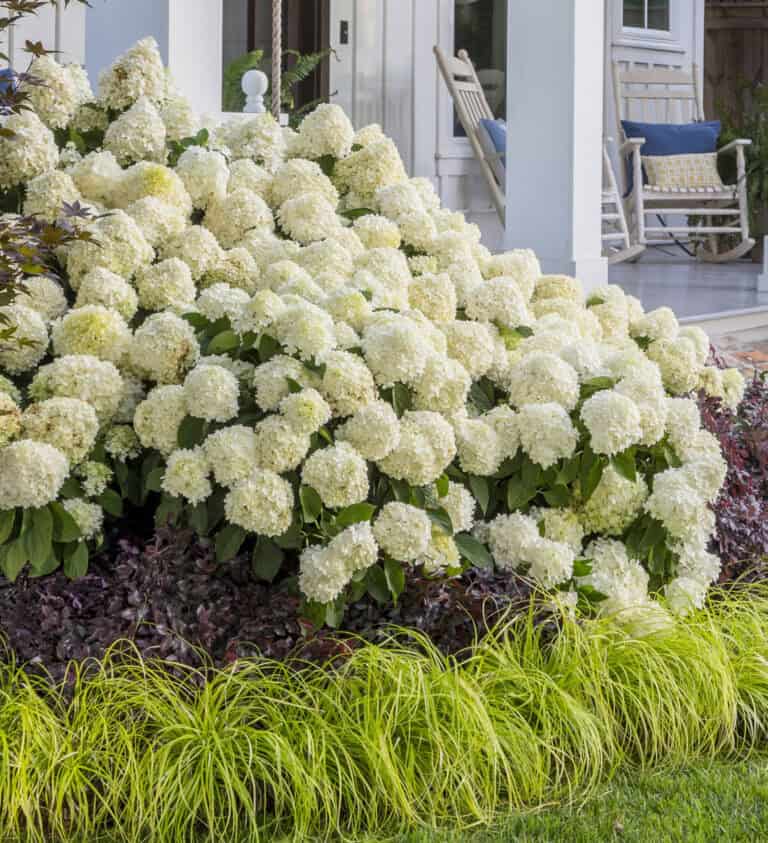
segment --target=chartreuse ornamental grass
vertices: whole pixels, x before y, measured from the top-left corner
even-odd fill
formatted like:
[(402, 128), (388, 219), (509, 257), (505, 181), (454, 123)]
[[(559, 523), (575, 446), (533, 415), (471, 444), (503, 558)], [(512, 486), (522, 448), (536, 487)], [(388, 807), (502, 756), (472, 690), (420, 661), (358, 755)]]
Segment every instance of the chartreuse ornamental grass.
[(608, 620), (580, 620), (554, 615), (549, 623), (534, 623), (534, 611), (508, 620), (461, 660), (444, 656), (413, 631), (396, 631), (384, 646), (364, 645), (332, 667), (283, 665), (266, 660), (240, 663), (225, 671), (201, 671), (126, 658), (125, 649), (115, 649), (103, 662), (72, 668), (68, 682), (58, 689), (10, 664), (3, 669), (0, 690), (0, 837), (4, 840), (158, 840), (299, 840), (393, 836), (436, 827), (465, 830), (501, 820), (507, 814), (554, 802), (571, 803), (597, 792), (620, 767), (673, 767), (697, 761), (742, 756), (764, 745), (768, 708), (768, 589), (758, 588), (714, 601), (708, 608), (643, 637), (633, 637)]

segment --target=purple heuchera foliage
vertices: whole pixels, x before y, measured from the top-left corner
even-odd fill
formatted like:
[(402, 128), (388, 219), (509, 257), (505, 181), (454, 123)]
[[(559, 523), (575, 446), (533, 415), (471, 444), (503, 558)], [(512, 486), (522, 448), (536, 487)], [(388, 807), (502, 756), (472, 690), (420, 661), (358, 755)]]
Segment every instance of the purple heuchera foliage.
[(716, 550), (723, 560), (723, 579), (730, 579), (755, 566), (764, 557), (768, 557), (768, 383), (757, 375), (748, 386), (742, 403), (736, 413), (723, 406), (720, 400), (702, 396), (700, 402), (704, 426), (719, 438), (728, 469), (725, 485), (714, 507), (717, 520)]

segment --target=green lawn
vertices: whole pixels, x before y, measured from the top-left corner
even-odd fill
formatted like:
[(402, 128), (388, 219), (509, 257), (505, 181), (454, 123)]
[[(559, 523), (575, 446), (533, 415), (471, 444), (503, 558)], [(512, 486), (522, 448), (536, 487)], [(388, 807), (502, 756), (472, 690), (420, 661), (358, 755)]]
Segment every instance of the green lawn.
[(397, 839), (397, 843), (506, 843), (530, 841), (551, 841), (557, 843), (602, 843), (607, 840), (628, 843), (662, 843), (669, 841), (700, 843), (768, 840), (768, 757), (748, 762), (697, 767), (675, 772), (626, 774), (619, 777), (601, 793), (582, 806), (544, 810), (536, 814), (511, 818), (492, 831), (453, 833), (414, 833)]

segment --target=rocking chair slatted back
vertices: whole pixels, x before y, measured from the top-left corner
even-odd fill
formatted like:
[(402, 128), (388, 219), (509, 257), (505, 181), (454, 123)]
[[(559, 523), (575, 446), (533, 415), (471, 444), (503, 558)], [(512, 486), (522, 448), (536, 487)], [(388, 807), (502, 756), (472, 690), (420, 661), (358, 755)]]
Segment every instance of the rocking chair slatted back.
[(451, 95), (456, 111), (457, 116), (465, 132), (488, 185), (493, 203), (503, 224), (505, 212), (504, 184), (496, 173), (504, 173), (500, 166), (500, 155), (490, 151), (489, 145), (481, 140), (480, 132), (486, 132), (480, 125), (480, 119), (494, 119), (494, 115), (489, 105), (473, 64), (465, 50), (459, 50), (457, 57), (447, 55), (439, 46), (435, 46), (434, 50), (439, 68)]
[(614, 90), (618, 133), (617, 137), (624, 139), (621, 120), (628, 119), (651, 123), (685, 123), (703, 121), (705, 117), (700, 87), (698, 81), (698, 68), (694, 64), (690, 71), (675, 69), (638, 67), (632, 64), (626, 69), (618, 62), (613, 62)]

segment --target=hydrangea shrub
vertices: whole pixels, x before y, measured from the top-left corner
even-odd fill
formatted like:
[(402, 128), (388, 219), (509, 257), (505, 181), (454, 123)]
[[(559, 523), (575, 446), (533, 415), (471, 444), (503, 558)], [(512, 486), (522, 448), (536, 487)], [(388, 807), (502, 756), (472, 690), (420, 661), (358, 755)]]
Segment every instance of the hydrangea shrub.
[(20, 193), (25, 211), (55, 220), (60, 206), (79, 202), (94, 215), (80, 224), (89, 235), (58, 250), (63, 283), (33, 285), (2, 311), (24, 342), (0, 345), (0, 567), (12, 578), (27, 564), (38, 575), (62, 565), (74, 577), (87, 566), (87, 546), (99, 543), (104, 516), (120, 518), (125, 505), (153, 512), (157, 522), (185, 524), (212, 541), (222, 564), (252, 547), (254, 572), (264, 580), (294, 576), (309, 617), (338, 624), (347, 601), (369, 591), (378, 601), (398, 600), (414, 567), (433, 577), (450, 577), (473, 565), (515, 570), (595, 612), (660, 612), (658, 594), (677, 612), (701, 604), (721, 565), (708, 548), (715, 521), (711, 509), (727, 470), (716, 438), (704, 431), (693, 393), (700, 388), (736, 407), (745, 388), (739, 372), (707, 366), (709, 340), (698, 328), (682, 327), (667, 307), (645, 314), (639, 302), (612, 284), (586, 293), (573, 277), (544, 275), (529, 249), (491, 255), (462, 215), (443, 208), (429, 180), (408, 177), (395, 146), (376, 125), (355, 130), (341, 108), (322, 104), (295, 130), (283, 129), (268, 115), (242, 117), (218, 127), (202, 127), (173, 88), (151, 39), (144, 39), (105, 72), (95, 97), (79, 73), (48, 60), (37, 68), (46, 83), (14, 137), (4, 138), (0, 186)]

